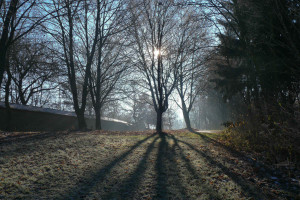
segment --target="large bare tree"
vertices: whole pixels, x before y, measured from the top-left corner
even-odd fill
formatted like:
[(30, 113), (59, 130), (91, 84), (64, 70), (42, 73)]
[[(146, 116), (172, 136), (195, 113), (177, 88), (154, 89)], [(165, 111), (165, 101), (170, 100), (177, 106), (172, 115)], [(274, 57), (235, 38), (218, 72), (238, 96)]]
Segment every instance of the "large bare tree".
[(176, 36), (180, 47), (179, 55), (179, 59), (178, 66), (179, 72), (178, 84), (176, 85), (176, 89), (180, 99), (181, 103), (175, 103), (181, 108), (186, 125), (187, 128), (191, 130), (191, 123), (189, 114), (197, 97), (205, 88), (207, 77), (207, 69), (205, 65), (210, 56), (209, 55), (211, 51), (210, 36), (209, 31), (208, 33), (209, 24), (206, 18), (206, 14), (199, 8), (189, 6), (181, 9), (185, 11), (183, 11), (179, 14), (181, 15), (178, 21), (180, 25)]
[[(29, 37), (27, 38), (23, 38), (23, 40), (15, 43), (12, 47), (10, 51), (10, 69), (12, 82), (10, 94), (11, 98), (11, 102), (20, 103), (24, 105), (30, 104), (33, 105), (39, 105), (41, 106), (47, 102), (47, 99), (42, 100), (45, 92), (46, 94), (51, 90), (55, 89), (58, 85), (57, 79), (61, 72), (60, 71), (57, 60), (53, 52), (46, 47), (49, 43), (45, 42), (36, 41), (40, 39)], [(38, 98), (38, 102), (33, 99)]]
[[(56, 40), (63, 50), (61, 54), (67, 68), (69, 82), (72, 95), (74, 109), (77, 116), (79, 129), (83, 130), (87, 128), (84, 116), (87, 101), (88, 89), (88, 85), (91, 69), (99, 38), (99, 29), (101, 9), (101, 0), (94, 1), (88, 0), (63, 0), (57, 1), (52, 0), (52, 6), (47, 10), (50, 11), (55, 10), (54, 20), (50, 21), (47, 25), (47, 32)], [(79, 97), (81, 93), (81, 99)]]
[[(128, 63), (126, 57), (124, 56), (126, 39), (123, 34), (125, 29), (128, 27), (127, 18), (126, 1), (122, 0), (101, 0), (100, 5), (99, 39), (97, 43), (96, 57), (90, 73), (89, 82), (89, 90), (96, 118), (95, 125), (96, 129), (101, 129), (101, 110), (104, 104), (108, 101), (110, 101), (109, 97), (123, 73), (128, 68)], [(84, 23), (89, 23), (86, 19)], [(88, 18), (86, 14), (84, 18)]]
[(169, 102), (169, 97), (176, 86), (178, 75), (178, 60), (179, 56), (178, 51), (181, 48), (176, 44), (175, 39), (177, 24), (177, 18), (176, 14), (178, 7), (173, 5), (172, 1), (164, 1), (164, 3), (153, 0), (147, 0), (149, 1), (144, 1), (137, 7), (131, 10), (133, 25), (131, 32), (132, 32), (135, 44), (133, 48), (133, 56), (132, 60), (135, 65), (143, 76), (149, 92), (150, 93), (157, 116), (156, 123), (156, 131), (161, 134), (162, 130), (162, 115), (168, 108)]
[(10, 49), (13, 45), (15, 43), (21, 39), (26, 35), (36, 28), (42, 21), (46, 19), (48, 15), (44, 15), (39, 9), (39, 3), (35, 0), (10, 0), (6, 1), (2, 0), (0, 2), (0, 66), (0, 91), (3, 80), (5, 70), (7, 73), (7, 79), (5, 87), (5, 103), (7, 110), (7, 126), (9, 129), (10, 113), (9, 98), (10, 90), (10, 86), (12, 78), (10, 66), (10, 57), (9, 55)]
[(9, 58), (8, 53), (10, 48), (14, 43), (22, 38), (33, 30), (43, 22), (49, 15), (42, 13), (38, 6), (44, 3), (33, 0), (10, 0), (6, 1), (2, 0), (0, 2), (0, 89), (3, 79), (4, 73), (9, 66)]

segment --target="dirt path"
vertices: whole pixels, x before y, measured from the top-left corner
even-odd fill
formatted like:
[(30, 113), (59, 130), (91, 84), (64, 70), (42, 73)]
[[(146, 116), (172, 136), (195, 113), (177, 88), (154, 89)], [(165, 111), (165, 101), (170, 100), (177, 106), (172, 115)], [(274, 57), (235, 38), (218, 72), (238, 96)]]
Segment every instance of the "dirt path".
[(0, 140), (0, 199), (290, 199), (297, 194), (298, 188), (297, 184), (284, 185), (271, 171), (247, 157), (227, 149), (218, 143), (201, 133), (194, 133), (177, 131), (162, 135), (158, 135), (151, 132), (139, 133), (122, 133), (88, 132), (84, 133), (76, 132), (65, 134), (46, 134), (42, 137), (26, 137)]

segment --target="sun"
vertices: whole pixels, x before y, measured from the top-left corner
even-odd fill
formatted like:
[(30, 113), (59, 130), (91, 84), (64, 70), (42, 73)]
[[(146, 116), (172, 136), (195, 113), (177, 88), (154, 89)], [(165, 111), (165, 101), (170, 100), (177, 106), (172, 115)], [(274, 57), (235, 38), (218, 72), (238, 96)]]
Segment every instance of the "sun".
[(156, 49), (154, 51), (154, 56), (157, 57), (161, 54), (160, 50)]

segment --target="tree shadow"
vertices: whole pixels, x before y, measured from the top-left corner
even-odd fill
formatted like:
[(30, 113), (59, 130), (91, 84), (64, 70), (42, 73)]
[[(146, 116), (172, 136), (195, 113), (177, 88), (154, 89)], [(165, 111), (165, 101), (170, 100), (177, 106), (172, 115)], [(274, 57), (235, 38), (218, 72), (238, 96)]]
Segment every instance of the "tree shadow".
[(236, 155), (240, 157), (245, 157), (246, 155), (240, 152), (235, 150), (235, 149), (229, 147), (213, 139), (209, 138), (209, 137), (194, 130), (188, 130), (191, 132), (201, 137), (201, 139), (202, 139), (207, 142), (212, 143), (224, 149), (234, 155)]
[[(155, 189), (154, 193), (151, 192), (147, 195), (152, 195), (151, 199), (174, 199), (171, 189), (176, 191), (176, 199), (188, 199), (187, 196), (186, 189), (182, 186), (181, 181), (179, 177), (179, 170), (177, 164), (175, 160), (175, 145), (170, 149), (165, 132), (156, 137), (147, 148), (146, 151), (137, 166), (135, 170), (123, 181), (119, 184), (115, 190), (101, 196), (102, 199), (117, 199), (118, 197), (122, 199), (134, 199), (135, 194), (138, 190), (146, 171), (149, 161), (150, 155), (153, 150), (158, 139), (160, 139), (157, 152), (155, 164), (154, 168), (156, 172), (154, 189)], [(170, 187), (169, 182), (175, 183), (175, 186)]]
[(2, 138), (0, 138), (0, 143), (3, 144), (9, 144), (17, 142), (22, 143), (27, 142), (31, 142), (36, 140), (40, 140), (53, 139), (57, 137), (66, 135), (71, 134), (68, 132), (38, 132), (34, 133), (30, 133), (32, 134), (24, 133), (16, 135), (13, 135)]
[[(75, 134), (76, 140), (71, 144), (74, 145), (81, 144), (81, 140), (80, 139), (81, 137), (85, 137), (85, 135), (81, 134), (76, 134), (77, 133), (75, 132), (69, 132), (65, 131), (67, 132), (53, 132), (35, 133), (32, 135), (23, 134), (16, 136), (10, 136), (9, 138), (0, 140), (0, 148), (7, 149), (4, 147), (12, 145), (16, 147), (11, 151), (5, 151), (1, 152), (1, 156), (10, 156), (16, 154), (20, 156), (22, 155), (31, 154), (40, 149), (36, 147), (35, 143), (36, 144), (43, 146), (43, 150), (52, 151), (56, 151), (57, 149), (52, 148), (48, 145), (50, 141), (61, 140), (60, 143), (61, 141), (65, 142), (65, 140), (68, 135)], [(67, 148), (67, 146), (63, 147), (62, 145), (60, 148), (62, 150), (66, 148)], [(47, 144), (44, 147), (43, 144)]]
[(138, 188), (138, 187), (142, 180), (144, 174), (147, 168), (147, 165), (149, 161), (149, 157), (154, 148), (154, 146), (159, 137), (156, 137), (147, 148), (146, 151), (140, 161), (133, 173), (125, 180), (120, 183), (116, 191), (111, 191), (107, 194), (105, 194), (100, 198), (105, 199), (112, 199), (118, 197), (122, 197), (122, 199), (132, 199), (132, 197)]
[[(156, 181), (156, 193), (155, 198), (160, 199), (188, 199), (187, 195), (186, 188), (183, 187), (182, 182), (179, 177), (180, 175), (180, 171), (178, 168), (177, 162), (175, 160), (175, 145), (173, 145), (171, 149), (166, 139), (167, 133), (163, 133), (159, 135), (161, 140), (158, 147), (158, 149), (157, 158), (155, 166), (156, 174), (157, 174)], [(172, 196), (170, 196), (170, 194), (172, 195), (171, 187), (168, 182), (172, 182), (177, 184), (176, 185), (172, 185), (177, 188), (172, 188), (173, 191), (176, 190), (176, 197)], [(169, 180), (172, 179), (172, 181)]]
[[(252, 186), (244, 179), (236, 174), (211, 156), (193, 146), (192, 144), (177, 138), (173, 135), (162, 133), (157, 136), (145, 147), (145, 151), (136, 166), (133, 172), (130, 172), (127, 177), (99, 196), (102, 199), (133, 199), (137, 196), (140, 197), (138, 193), (141, 186), (147, 170), (150, 164), (150, 157), (152, 154), (156, 156), (156, 160), (154, 164), (155, 175), (153, 178), (154, 181), (151, 185), (153, 189), (146, 195), (150, 195), (152, 199), (192, 199), (189, 192), (187, 192), (189, 185), (185, 188), (183, 178), (189, 183), (189, 178), (192, 178), (198, 181), (197, 186), (199, 189), (199, 193), (203, 193), (208, 196), (209, 199), (222, 199), (220, 193), (206, 182), (199, 182), (204, 178), (197, 170), (186, 156), (182, 145), (186, 146), (190, 150), (195, 152), (209, 164), (213, 167), (215, 167), (225, 174), (242, 189), (243, 193), (248, 196), (257, 199), (264, 199), (264, 197), (261, 190)], [(90, 195), (92, 191), (99, 183), (105, 186), (105, 182), (112, 170), (116, 166), (142, 144), (157, 134), (153, 134), (138, 142), (127, 151), (113, 160), (108, 164), (95, 172), (92, 172), (77, 182), (75, 187), (69, 190), (61, 199), (65, 199), (76, 198), (81, 199), (86, 198)], [(178, 158), (184, 162), (184, 166), (178, 164)], [(183, 166), (185, 173), (181, 172)], [(153, 152), (156, 147), (157, 151)]]
[(92, 173), (77, 182), (75, 187), (71, 189), (65, 194), (63, 196), (61, 199), (70, 199), (70, 197), (77, 197), (81, 199), (85, 198), (91, 191), (94, 186), (100, 182), (102, 182), (107, 176), (114, 167), (123, 160), (142, 144), (148, 140), (156, 135), (157, 134), (153, 134), (138, 142), (134, 145), (127, 151), (121, 155), (116, 158), (107, 165), (98, 170), (94, 173)]
[(43, 133), (25, 134), (17, 135), (19, 136), (10, 136), (6, 138), (0, 139), (0, 149), (7, 149), (6, 146), (11, 146), (12, 144), (15, 148), (14, 147), (13, 151), (9, 151), (5, 150), (6, 151), (1, 152), (1, 156), (10, 156), (15, 154), (22, 155), (23, 155), (35, 152), (37, 150), (34, 145), (29, 145), (32, 143), (36, 143), (41, 144), (47, 141), (52, 140), (63, 138), (65, 136), (69, 134), (70, 133), (62, 132), (45, 132)]
[(225, 150), (230, 153), (230, 154), (238, 157), (244, 161), (250, 164), (252, 164), (256, 161), (253, 160), (245, 154), (232, 148), (221, 143), (209, 137), (194, 130), (191, 130), (189, 131), (199, 136), (205, 141), (209, 143), (211, 143)]
[[(157, 148), (157, 152), (155, 152), (156, 158), (154, 169), (156, 173), (154, 187), (154, 191), (150, 192), (153, 199), (169, 199), (174, 197), (171, 191), (176, 191), (176, 195), (177, 199), (188, 199), (187, 196), (186, 189), (182, 186), (180, 178), (178, 177), (179, 171), (175, 158), (175, 144), (170, 148), (168, 143), (166, 134), (164, 133), (158, 135), (147, 147), (145, 152), (133, 172), (124, 180), (111, 190), (101, 195), (101, 199), (133, 199), (135, 194), (138, 190), (144, 177), (146, 171), (149, 164), (149, 158), (155, 147)], [(103, 182), (113, 168), (130, 154), (135, 149), (147, 140), (154, 136), (154, 134), (135, 144), (131, 149), (124, 153), (104, 167), (99, 170), (95, 173), (89, 175), (88, 178), (83, 179), (78, 182), (76, 187), (67, 192), (62, 199), (66, 199), (72, 197), (74, 197), (82, 199), (87, 197), (92, 190), (93, 187), (99, 183)], [(172, 187), (169, 184), (170, 182), (175, 183)], [(159, 143), (157, 144), (158, 139), (160, 139)]]
[(173, 138), (178, 141), (176, 142), (178, 143), (179, 142), (186, 145), (187, 146), (192, 150), (202, 157), (205, 158), (206, 161), (213, 166), (215, 166), (221, 170), (225, 174), (238, 185), (240, 186), (242, 190), (246, 195), (250, 197), (254, 197), (256, 199), (265, 199), (264, 195), (263, 197), (263, 193), (259, 188), (252, 186), (250, 185), (252, 184), (247, 183), (248, 181), (238, 176), (229, 169), (219, 162), (215, 160), (210, 156), (203, 152), (199, 150), (191, 144), (181, 140)]
[[(176, 146), (179, 150), (179, 155), (178, 155), (185, 163), (185, 167), (186, 165), (187, 169), (193, 178), (195, 178), (202, 181), (203, 177), (201, 177), (195, 168), (191, 163), (191, 162), (186, 156), (184, 153), (184, 151), (178, 143), (178, 141), (175, 137), (174, 135), (170, 135), (169, 137), (173, 140), (175, 144), (173, 145)], [(201, 186), (203, 190), (204, 190), (206, 194), (208, 194), (210, 199), (222, 199), (222, 198), (217, 191), (213, 190), (209, 185), (205, 183), (201, 183)]]
[(221, 148), (239, 159), (244, 161), (252, 166), (259, 166), (259, 167), (264, 169), (263, 171), (259, 171), (255, 174), (259, 177), (266, 177), (266, 174), (269, 174), (269, 176), (276, 176), (282, 178), (282, 177), (279, 173), (262, 162), (258, 161), (259, 160), (254, 160), (250, 157), (244, 153), (241, 152), (234, 149), (206, 136), (200, 133), (193, 130), (191, 130), (189, 131), (199, 136), (205, 141), (209, 143), (211, 143)]

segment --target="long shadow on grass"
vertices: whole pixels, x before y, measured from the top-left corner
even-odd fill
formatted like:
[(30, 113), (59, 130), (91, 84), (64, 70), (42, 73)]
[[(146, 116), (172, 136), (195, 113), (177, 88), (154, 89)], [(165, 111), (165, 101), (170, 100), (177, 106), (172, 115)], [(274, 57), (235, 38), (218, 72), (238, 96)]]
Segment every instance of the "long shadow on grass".
[[(171, 147), (170, 149), (166, 140), (166, 134), (164, 133), (160, 135), (161, 140), (159, 144), (157, 158), (155, 168), (157, 175), (156, 184), (157, 182), (156, 189), (156, 194), (155, 198), (160, 199), (188, 199), (186, 191), (186, 189), (182, 186), (181, 181), (178, 176), (180, 175), (180, 172), (178, 168), (177, 164), (175, 160), (175, 146)], [(177, 191), (176, 197), (172, 196), (170, 196), (171, 191), (169, 189), (168, 181), (171, 177), (170, 176), (171, 172), (173, 172), (173, 174), (172, 178), (175, 179), (173, 183), (175, 183), (175, 186), (178, 192)]]
[[(171, 138), (172, 138), (175, 144), (174, 146), (176, 146), (180, 151), (179, 155), (181, 159), (185, 162), (185, 165), (193, 178), (195, 178), (199, 180), (202, 180), (203, 176), (202, 178), (197, 172), (193, 165), (191, 163), (189, 159), (185, 156), (184, 151), (178, 143), (178, 141), (172, 134), (171, 136), (167, 136)], [(201, 186), (202, 191), (209, 195), (209, 198), (212, 199), (221, 199), (223, 198), (219, 195), (218, 191), (213, 190), (208, 184), (203, 183), (199, 186)], [(175, 152), (174, 153), (175, 155)]]
[[(0, 140), (0, 148), (7, 149), (4, 147), (12, 145), (16, 147), (13, 150), (9, 151), (5, 150), (4, 152), (1, 152), (1, 156), (20, 155), (24, 155), (32, 153), (36, 151), (39, 151), (42, 147), (45, 152), (46, 149), (49, 153), (53, 151), (58, 151), (57, 147), (53, 147), (49, 144), (54, 141), (57, 141), (57, 144), (62, 144), (61, 142), (65, 143), (64, 139), (65, 141), (66, 136), (76, 133), (77, 132), (51, 132), (47, 133), (37, 133), (33, 135), (19, 136), (10, 136), (14, 139)], [(81, 144), (82, 142), (79, 137), (83, 137), (86, 135), (72, 135), (77, 138), (73, 141), (72, 145), (77, 144)], [(62, 150), (68, 147), (69, 146), (63, 145), (59, 145), (59, 149)], [(38, 149), (37, 146), (41, 146)], [(58, 140), (62, 140), (63, 141), (58, 141)]]
[(18, 135), (10, 136), (5, 137), (0, 139), (0, 144), (9, 144), (18, 142), (19, 143), (26, 143), (38, 140), (53, 139), (62, 136), (70, 134), (71, 133), (65, 132), (58, 132), (52, 131), (54, 132), (46, 132), (30, 134), (26, 134), (26, 133)]
[(105, 199), (113, 199), (117, 197), (121, 197), (123, 199), (132, 199), (132, 195), (136, 192), (145, 172), (146, 171), (149, 157), (153, 149), (155, 144), (158, 139), (158, 137), (156, 137), (147, 148), (146, 151), (141, 159), (134, 172), (118, 186), (117, 191), (111, 191), (107, 194), (105, 194), (100, 198)]
[[(205, 141), (211, 143), (212, 143), (217, 146), (222, 148), (233, 155), (237, 156), (241, 159), (242, 157), (243, 161), (244, 161), (250, 164), (252, 164), (255, 162), (250, 158), (249, 158), (244, 154), (234, 149), (224, 145), (224, 144), (221, 143), (213, 139), (212, 139), (205, 135), (200, 133), (193, 130), (191, 131), (189, 131), (199, 136)], [(267, 168), (266, 165), (265, 167)]]
[(261, 190), (258, 188), (251, 187), (249, 183), (244, 179), (238, 176), (229, 169), (222, 164), (213, 159), (212, 157), (194, 147), (193, 145), (184, 141), (177, 139), (177, 141), (189, 147), (190, 149), (195, 151), (199, 155), (204, 158), (213, 166), (215, 166), (222, 170), (222, 172), (228, 176), (230, 178), (238, 185), (239, 185), (245, 194), (250, 197), (254, 197), (256, 199), (265, 199)]
[(77, 182), (76, 187), (75, 187), (67, 192), (62, 199), (69, 199), (71, 196), (76, 197), (82, 199), (86, 197), (90, 192), (93, 187), (100, 182), (102, 182), (105, 178), (115, 166), (123, 160), (129, 155), (138, 147), (143, 143), (156, 135), (154, 134), (153, 134), (138, 142), (127, 151), (112, 161), (107, 165), (97, 171), (97, 172), (89, 174), (88, 177), (84, 178)]
[(195, 131), (190, 131), (193, 133), (199, 136), (205, 141), (211, 143), (212, 143), (217, 146), (228, 152), (232, 155), (237, 157), (247, 163), (253, 166), (259, 166), (265, 170), (263, 171), (259, 171), (259, 172), (255, 174), (260, 177), (266, 177), (266, 174), (268, 174), (272, 176), (280, 177), (282, 178), (280, 174), (277, 173), (272, 169), (268, 166), (266, 165), (262, 162), (256, 161), (251, 158), (243, 153), (236, 150), (223, 144), (200, 133)]

